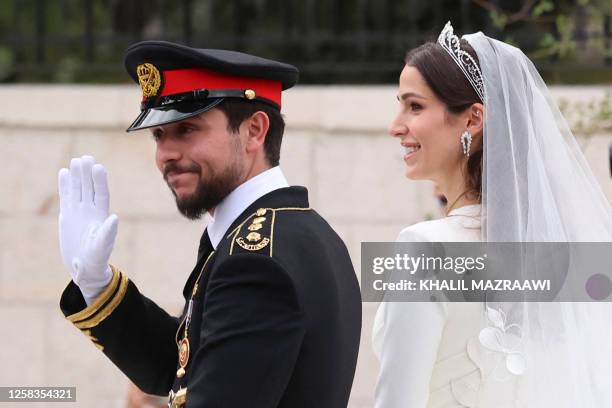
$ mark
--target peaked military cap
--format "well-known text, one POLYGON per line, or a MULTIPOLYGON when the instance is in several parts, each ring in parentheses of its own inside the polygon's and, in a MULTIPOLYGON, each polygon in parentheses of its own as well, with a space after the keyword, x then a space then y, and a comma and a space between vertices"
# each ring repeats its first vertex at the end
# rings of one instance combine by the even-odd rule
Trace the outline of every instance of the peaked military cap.
POLYGON ((124 61, 126 69, 134 81, 140 84, 142 92, 141 112, 127 130, 128 132, 175 122, 189 118, 211 109, 227 98, 264 101, 279 109, 281 108, 281 92, 297 84, 298 69, 291 65, 235 51, 212 49, 200 49, 163 41, 143 41, 135 44, 128 48, 124 61))

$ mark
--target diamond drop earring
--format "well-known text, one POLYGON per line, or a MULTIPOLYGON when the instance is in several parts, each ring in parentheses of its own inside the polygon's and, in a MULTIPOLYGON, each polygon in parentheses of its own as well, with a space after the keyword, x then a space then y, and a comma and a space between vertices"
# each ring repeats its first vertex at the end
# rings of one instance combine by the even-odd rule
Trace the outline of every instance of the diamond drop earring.
POLYGON ((466 157, 469 157, 471 144, 472 140, 472 135, 469 131, 465 130, 461 135, 460 141, 463 148, 463 152, 466 157))

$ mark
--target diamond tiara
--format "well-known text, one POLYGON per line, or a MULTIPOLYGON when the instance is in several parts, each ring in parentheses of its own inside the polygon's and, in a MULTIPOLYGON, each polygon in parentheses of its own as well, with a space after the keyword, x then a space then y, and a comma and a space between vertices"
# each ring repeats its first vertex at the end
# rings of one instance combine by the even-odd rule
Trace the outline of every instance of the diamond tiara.
POLYGON ((460 44, 460 40, 454 33, 454 31, 450 21, 448 21, 439 36, 437 42, 445 49, 462 71, 484 104, 484 85, 481 70, 476 62, 469 53, 461 49, 460 44))

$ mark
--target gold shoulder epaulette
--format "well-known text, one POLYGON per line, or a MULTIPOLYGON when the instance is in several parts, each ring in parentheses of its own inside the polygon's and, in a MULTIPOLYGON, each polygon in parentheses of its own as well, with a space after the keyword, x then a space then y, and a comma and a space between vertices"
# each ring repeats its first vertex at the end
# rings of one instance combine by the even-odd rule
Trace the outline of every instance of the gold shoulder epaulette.
POLYGON ((265 254, 273 256, 274 227, 277 212, 291 210, 301 210, 302 212, 311 208, 287 207, 282 208, 260 208, 248 217, 238 226, 234 230, 230 232, 227 238, 231 237, 230 255, 242 252, 253 252, 265 254))
POLYGON ((268 253, 271 257, 272 253, 272 248, 271 244, 272 238, 275 213, 273 209, 261 208, 251 215, 244 221, 231 233, 232 239, 230 250, 230 255, 234 253, 246 251, 251 252, 268 253))

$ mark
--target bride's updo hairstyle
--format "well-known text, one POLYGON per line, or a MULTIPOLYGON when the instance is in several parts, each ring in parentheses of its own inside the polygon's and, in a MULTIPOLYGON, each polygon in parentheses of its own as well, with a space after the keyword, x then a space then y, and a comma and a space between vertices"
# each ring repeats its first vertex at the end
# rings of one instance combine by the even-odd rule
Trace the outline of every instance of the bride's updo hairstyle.
MULTIPOLYGON (((405 59, 406 64, 417 69, 431 90, 445 105, 450 114, 459 114, 463 112, 475 103, 483 103, 474 89, 461 70, 445 50, 437 42, 428 42, 408 52, 405 59)), ((483 155, 482 140, 482 134, 474 138, 465 170, 466 184, 469 193, 479 199, 481 195, 482 175, 482 159, 483 155)), ((461 40, 461 49, 469 53, 480 66, 478 58, 473 49, 466 40, 461 40)), ((457 134, 457 144, 459 145, 460 135, 457 134)))

